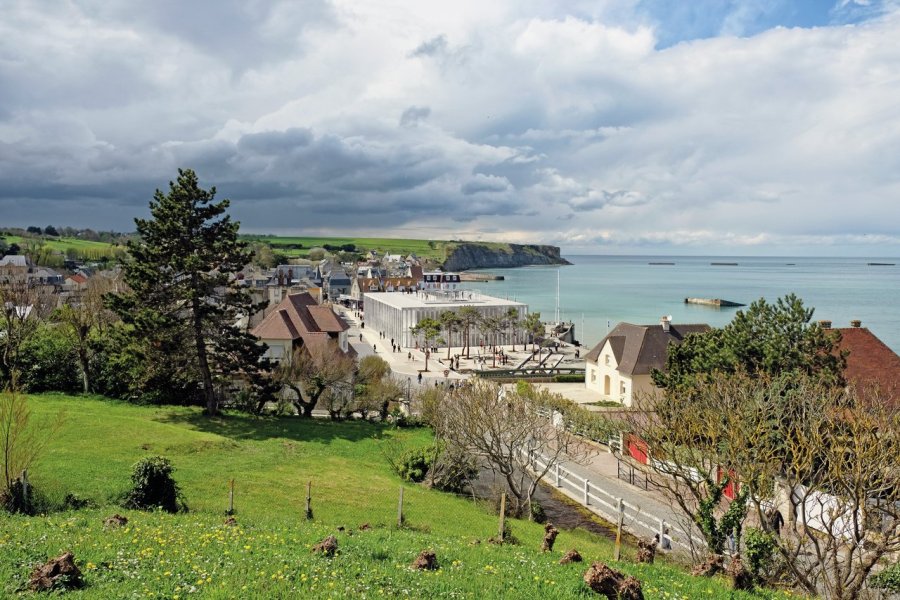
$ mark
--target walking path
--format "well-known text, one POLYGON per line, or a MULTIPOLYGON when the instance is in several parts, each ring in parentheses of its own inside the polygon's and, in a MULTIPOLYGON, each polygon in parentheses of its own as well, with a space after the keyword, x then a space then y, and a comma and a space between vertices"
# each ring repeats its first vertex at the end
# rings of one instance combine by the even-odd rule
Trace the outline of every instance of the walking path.
MULTIPOLYGON (((623 514, 623 529, 639 537, 651 537, 658 533, 673 550, 688 550, 691 545, 691 538, 680 526, 683 520, 661 493, 652 488, 645 490, 618 479, 617 456, 603 448, 581 465, 567 459, 559 463, 559 469, 552 468, 544 480, 611 523, 617 523, 619 509, 623 514)), ((351 309, 334 306, 351 327, 348 333, 350 343, 360 357, 376 355, 385 360, 399 378, 406 378, 408 395, 419 389, 441 385, 457 384, 468 378, 467 374, 448 369, 445 353, 432 354, 428 361, 429 370, 424 372, 425 354, 421 350, 405 348, 393 352, 390 339, 382 339, 378 331, 360 327, 360 320, 351 309), (420 372, 422 376, 422 384, 417 383, 420 372)), ((575 401, 582 403, 595 399, 593 394, 586 394, 583 384, 540 384, 554 391, 561 391, 575 401)), ((516 353, 508 346, 503 349, 510 357, 509 364, 514 365, 532 355, 525 345, 518 345, 516 353)), ((475 358, 460 360, 461 370, 478 370, 483 364, 475 358)), ((557 355, 561 359, 572 358, 573 349, 567 348, 568 352, 557 355)), ((540 457, 535 457, 539 468, 543 462, 540 457)), ((695 543, 702 542, 695 531, 695 543)))

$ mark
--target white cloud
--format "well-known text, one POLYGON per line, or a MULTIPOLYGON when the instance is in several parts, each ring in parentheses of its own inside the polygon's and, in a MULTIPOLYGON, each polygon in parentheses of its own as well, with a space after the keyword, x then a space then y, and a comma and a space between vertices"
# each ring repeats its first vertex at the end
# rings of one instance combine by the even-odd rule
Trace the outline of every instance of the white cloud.
POLYGON ((127 229, 155 188, 164 186, 179 166, 189 166, 234 201, 234 210, 247 228, 322 231, 368 227, 388 234, 554 241, 570 248, 697 249, 727 246, 750 252, 775 245, 900 251, 895 225, 899 220, 900 83, 895 76, 900 50, 894 41, 900 17, 891 2, 868 7, 876 17, 855 25, 777 28, 738 38, 772 3, 739 3, 722 25, 723 36, 658 48, 658 31, 645 24, 634 3, 586 3, 552 7, 541 2, 462 2, 445 5, 399 0, 376 2, 286 2, 166 3, 140 10, 125 2, 70 2, 52 6, 24 1, 9 3, 0 30, 0 211, 11 225, 55 222, 127 229))

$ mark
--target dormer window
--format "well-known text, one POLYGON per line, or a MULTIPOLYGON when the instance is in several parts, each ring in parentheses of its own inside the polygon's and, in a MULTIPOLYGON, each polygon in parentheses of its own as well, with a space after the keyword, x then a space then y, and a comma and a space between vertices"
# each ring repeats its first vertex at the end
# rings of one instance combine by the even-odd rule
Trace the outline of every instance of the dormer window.
POLYGON ((607 366, 611 365, 610 364, 610 356, 607 354, 605 354, 604 357, 604 364, 607 366))

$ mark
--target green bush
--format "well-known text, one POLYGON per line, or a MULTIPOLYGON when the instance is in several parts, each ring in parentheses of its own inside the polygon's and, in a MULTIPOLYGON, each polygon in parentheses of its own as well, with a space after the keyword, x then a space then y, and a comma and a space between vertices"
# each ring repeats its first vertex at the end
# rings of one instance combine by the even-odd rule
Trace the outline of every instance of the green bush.
POLYGON ((591 440, 605 443, 612 437, 617 436, 622 429, 622 424, 609 418, 603 414, 588 410, 560 395, 544 391, 540 392, 527 382, 520 380, 517 384, 517 393, 528 398, 534 405, 545 410, 559 413, 562 417, 564 426, 570 431, 591 440))
POLYGON ((886 590, 900 594, 900 563, 895 563, 881 572, 873 576, 870 581, 871 588, 886 590))
POLYGON ((72 339, 66 334, 62 328, 51 325, 41 325, 34 334, 22 344, 20 359, 24 366, 21 377, 21 384, 30 392, 58 391, 68 393, 80 392, 80 377, 77 357, 72 339))
POLYGON ((424 481, 426 475, 433 461, 435 451, 433 447, 427 447, 423 448, 416 448, 410 449, 402 453, 397 460, 392 462, 392 466, 396 473, 403 479, 410 482, 417 483, 424 481))
POLYGON ((769 570, 771 569, 775 555, 776 547, 776 542, 772 534, 759 529, 749 527, 744 537, 744 542, 746 549, 745 554, 750 572, 757 581, 765 582, 768 578, 769 570))
POLYGON ((536 500, 532 500, 530 506, 531 520, 537 523, 542 523, 546 522, 547 518, 544 510, 541 504, 536 500))
POLYGON ((149 510, 158 508, 171 513, 182 511, 187 509, 182 500, 179 488, 172 476, 174 468, 166 457, 159 456, 145 457, 134 465, 132 475, 132 488, 128 493, 125 500, 125 507, 134 509, 149 510))
POLYGON ((557 383, 584 383, 585 379, 584 374, 561 374, 554 376, 553 381, 557 383))

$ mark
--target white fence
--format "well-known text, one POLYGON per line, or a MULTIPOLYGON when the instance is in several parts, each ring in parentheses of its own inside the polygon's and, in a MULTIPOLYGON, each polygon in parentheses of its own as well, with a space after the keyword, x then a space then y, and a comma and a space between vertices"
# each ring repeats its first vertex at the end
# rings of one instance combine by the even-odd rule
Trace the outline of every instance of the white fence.
MULTIPOLYGON (((613 523, 618 521, 619 514, 623 515, 623 529, 639 537, 651 537, 658 534, 662 550, 672 550, 677 546, 689 551, 695 548, 706 546, 705 540, 686 532, 680 527, 651 514, 628 502, 607 492, 587 479, 562 466, 557 462, 552 464, 545 480, 579 503, 613 523)), ((529 461, 533 470, 539 472, 546 468, 549 458, 533 450, 529 461)))

